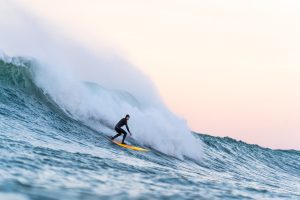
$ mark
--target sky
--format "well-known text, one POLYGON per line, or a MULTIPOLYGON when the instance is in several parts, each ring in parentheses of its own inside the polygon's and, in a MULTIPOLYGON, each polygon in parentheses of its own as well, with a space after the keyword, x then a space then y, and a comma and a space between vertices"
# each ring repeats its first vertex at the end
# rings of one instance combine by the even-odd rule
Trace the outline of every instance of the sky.
POLYGON ((267 147, 285 149, 300 149, 300 49, 300 2, 296 0, 166 0, 92 0, 88 1, 80 0, 44 0, 40 1, 32 0, 18 0, 17 3, 25 7, 37 17, 55 25, 59 31, 72 37, 94 49, 102 45, 106 45, 122 53, 125 58, 140 69, 152 79, 166 105, 179 116, 183 117, 194 131, 222 137, 226 136, 267 147))

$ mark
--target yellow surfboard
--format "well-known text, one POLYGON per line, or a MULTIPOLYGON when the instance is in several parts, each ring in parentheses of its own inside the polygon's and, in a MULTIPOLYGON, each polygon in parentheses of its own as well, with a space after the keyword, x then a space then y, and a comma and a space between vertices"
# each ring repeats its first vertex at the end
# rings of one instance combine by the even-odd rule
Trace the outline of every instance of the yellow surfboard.
POLYGON ((113 143, 125 148, 126 148, 138 151, 145 151, 145 152, 150 150, 139 147, 134 146, 126 144, 123 144, 120 142, 112 140, 113 143))

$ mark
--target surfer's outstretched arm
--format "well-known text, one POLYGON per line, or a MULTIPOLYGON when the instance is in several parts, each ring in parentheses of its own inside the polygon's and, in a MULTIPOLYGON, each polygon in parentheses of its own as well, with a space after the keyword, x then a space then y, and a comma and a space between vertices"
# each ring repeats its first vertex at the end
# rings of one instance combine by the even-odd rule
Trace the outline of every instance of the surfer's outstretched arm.
POLYGON ((127 124, 126 122, 126 128, 130 135, 132 136, 132 133, 131 133, 127 124))

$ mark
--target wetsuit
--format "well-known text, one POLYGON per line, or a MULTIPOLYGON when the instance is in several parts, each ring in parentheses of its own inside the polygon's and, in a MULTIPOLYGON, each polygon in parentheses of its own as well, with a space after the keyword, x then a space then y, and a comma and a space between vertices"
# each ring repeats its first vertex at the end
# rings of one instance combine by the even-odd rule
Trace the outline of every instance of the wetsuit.
POLYGON ((124 143, 125 139, 127 135, 127 133, 124 129, 120 128, 125 125, 128 132, 130 132, 129 127, 128 127, 126 118, 123 118, 116 124, 115 129, 116 130, 118 134, 116 134, 116 135, 112 137, 112 140, 118 137, 122 134, 124 134, 123 137, 122 143, 124 143))

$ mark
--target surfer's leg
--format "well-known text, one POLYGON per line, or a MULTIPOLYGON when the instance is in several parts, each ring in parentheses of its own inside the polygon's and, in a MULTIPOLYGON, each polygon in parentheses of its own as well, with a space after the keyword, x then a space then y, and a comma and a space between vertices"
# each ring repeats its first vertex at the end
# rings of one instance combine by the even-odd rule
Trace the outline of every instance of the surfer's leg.
POLYGON ((122 143, 125 144, 125 142, 124 142, 127 135, 127 131, 126 133, 124 130, 122 143))
POLYGON ((122 134, 122 130, 119 130, 121 129, 116 127, 115 130, 117 133, 116 135, 111 138, 113 140, 118 137, 122 134))
POLYGON ((111 138, 113 140, 121 135, 122 134, 118 133, 116 135, 111 138))
POLYGON ((120 132, 124 134, 123 135, 122 143, 125 144, 125 139, 127 135, 127 132, 121 128, 120 127, 120 132))

